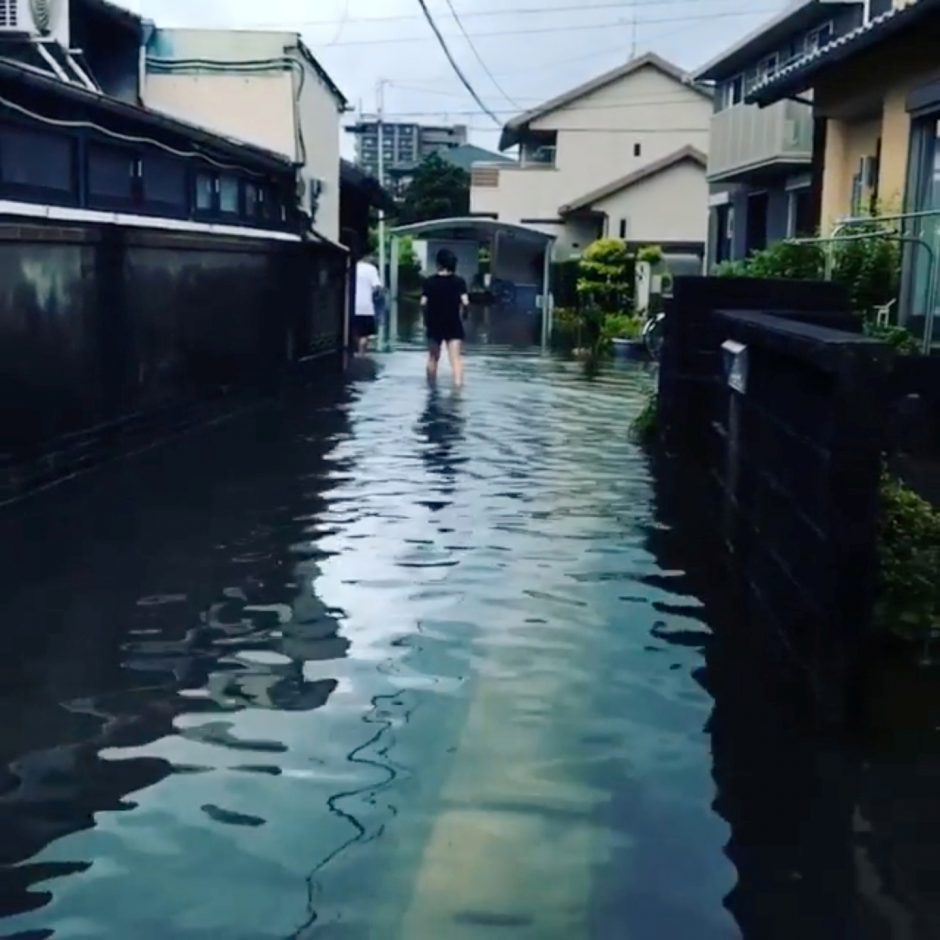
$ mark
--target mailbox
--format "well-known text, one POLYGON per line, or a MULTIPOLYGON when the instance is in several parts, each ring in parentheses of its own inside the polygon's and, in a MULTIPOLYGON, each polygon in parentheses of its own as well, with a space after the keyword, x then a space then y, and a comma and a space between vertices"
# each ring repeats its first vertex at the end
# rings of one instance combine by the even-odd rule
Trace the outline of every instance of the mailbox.
POLYGON ((748 347, 736 341, 728 340, 722 344, 722 352, 724 372, 726 384, 732 389, 743 395, 747 395, 748 374, 749 366, 748 347))

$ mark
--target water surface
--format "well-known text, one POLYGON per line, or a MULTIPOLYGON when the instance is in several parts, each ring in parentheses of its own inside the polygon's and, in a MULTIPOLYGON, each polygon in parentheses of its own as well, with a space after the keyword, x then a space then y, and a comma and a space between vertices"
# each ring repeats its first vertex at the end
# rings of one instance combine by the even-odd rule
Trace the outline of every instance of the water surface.
MULTIPOLYGON (((806 935, 851 937, 854 889, 848 881, 802 888, 803 841, 791 828, 803 790, 785 807, 761 795, 781 754, 780 780, 810 787, 803 737, 788 727, 784 752, 741 730, 737 705, 716 708, 716 696, 741 676, 716 652, 713 617, 662 548, 669 535, 656 501, 649 462, 626 433, 650 381, 640 368, 587 381, 574 366, 520 356, 474 356, 464 392, 424 386, 419 355, 403 352, 357 368, 327 391, 300 392, 74 482, 5 513, 1 616, 7 648, 0 670, 0 936, 156 940, 303 938, 607 938, 672 940, 806 935)), ((840 811, 819 838, 837 874, 854 870, 840 811)))

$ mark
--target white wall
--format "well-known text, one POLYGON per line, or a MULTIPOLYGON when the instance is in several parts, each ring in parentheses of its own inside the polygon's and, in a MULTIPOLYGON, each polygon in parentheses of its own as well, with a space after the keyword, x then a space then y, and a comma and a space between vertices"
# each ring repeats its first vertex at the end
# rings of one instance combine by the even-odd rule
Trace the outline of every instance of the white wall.
POLYGON ((340 241, 340 139, 341 131, 339 105, 331 90, 295 48, 290 56, 305 69, 302 86, 299 72, 295 69, 293 95, 299 96, 298 117, 306 159, 302 174, 308 180, 319 179, 323 185, 315 222, 316 229, 329 239, 340 241))
POLYGON ((607 234, 618 238, 620 219, 628 219, 627 240, 655 243, 674 241, 706 243, 707 239, 708 217, 708 188, 704 166, 686 161, 595 204, 595 208, 607 214, 609 222, 607 234))
POLYGON ((293 77, 288 71, 268 74, 239 75, 228 74, 151 74, 147 76, 144 101, 147 106, 222 134, 278 152, 294 160, 298 159, 297 137, 295 127, 293 77))
POLYGON ((271 71, 247 74, 191 70, 170 74, 149 70, 143 93, 145 105, 228 136, 278 152, 299 163, 304 149, 307 160, 300 173, 308 180, 315 177, 324 183, 315 225, 318 232, 334 241, 339 239, 340 184, 340 104, 316 70, 301 56, 293 33, 216 30, 159 30, 147 50, 150 57, 170 60, 203 59, 223 64, 249 61, 289 59, 299 64, 286 70, 273 64, 271 71), (304 76, 301 90, 300 68, 304 76))
MULTIPOLYGON (((496 214, 501 221, 541 220, 529 225, 560 237, 555 253, 560 257, 578 253, 593 237, 594 223, 589 220, 568 220, 561 225, 558 208, 691 144, 707 154, 712 103, 705 97, 650 65, 532 123, 532 130, 557 131, 556 168, 499 166, 497 187, 473 186, 471 190, 471 212, 496 214), (634 156, 634 145, 640 145, 640 156, 634 156)), ((687 231, 704 227, 707 211, 704 199, 683 205, 681 196, 662 190, 664 213, 671 218, 685 214, 687 231)), ((635 238, 653 241, 655 236, 637 233, 635 238)), ((652 218, 652 213, 643 212, 642 218, 652 218)))

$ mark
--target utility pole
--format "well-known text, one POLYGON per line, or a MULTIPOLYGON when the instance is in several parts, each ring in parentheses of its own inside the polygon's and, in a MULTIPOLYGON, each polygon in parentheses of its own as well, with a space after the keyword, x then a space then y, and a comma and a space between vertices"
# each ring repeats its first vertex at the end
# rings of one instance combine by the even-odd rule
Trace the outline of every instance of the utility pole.
MULTIPOLYGON (((378 172, 380 185, 384 188, 385 182, 384 133, 384 106, 385 88, 389 81, 383 78, 378 81, 377 88, 377 132, 378 154, 378 172)), ((386 283, 387 262, 386 257, 386 237, 385 210, 380 207, 378 221, 379 259, 379 271, 383 287, 386 283)))

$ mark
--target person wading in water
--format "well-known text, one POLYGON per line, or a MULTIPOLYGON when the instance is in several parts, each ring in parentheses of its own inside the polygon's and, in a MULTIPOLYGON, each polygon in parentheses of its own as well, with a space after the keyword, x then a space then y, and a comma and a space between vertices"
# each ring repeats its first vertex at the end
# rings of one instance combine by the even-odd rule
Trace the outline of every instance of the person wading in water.
POLYGON ((457 262, 456 256, 449 249, 441 249, 436 256, 438 270, 436 274, 426 280, 421 301, 429 345, 429 356, 427 366, 428 381, 436 381, 442 345, 446 345, 455 384, 461 387, 464 379, 462 348, 464 337, 463 317, 470 305, 466 282, 456 274, 457 262))

